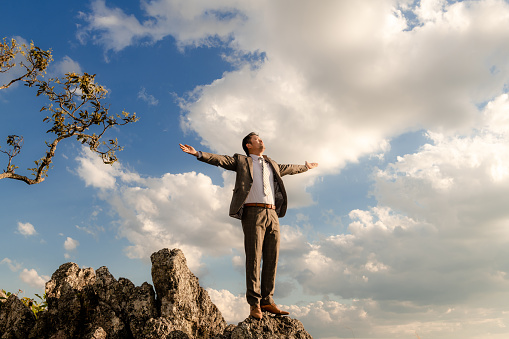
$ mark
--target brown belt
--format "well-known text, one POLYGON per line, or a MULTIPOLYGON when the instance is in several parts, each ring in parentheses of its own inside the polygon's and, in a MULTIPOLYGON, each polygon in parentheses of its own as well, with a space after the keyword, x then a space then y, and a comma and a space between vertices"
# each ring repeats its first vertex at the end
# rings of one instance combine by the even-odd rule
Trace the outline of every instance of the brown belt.
POLYGON ((274 209, 275 211, 275 205, 260 203, 247 203, 243 205, 245 206, 243 207, 260 207, 268 209, 274 209))

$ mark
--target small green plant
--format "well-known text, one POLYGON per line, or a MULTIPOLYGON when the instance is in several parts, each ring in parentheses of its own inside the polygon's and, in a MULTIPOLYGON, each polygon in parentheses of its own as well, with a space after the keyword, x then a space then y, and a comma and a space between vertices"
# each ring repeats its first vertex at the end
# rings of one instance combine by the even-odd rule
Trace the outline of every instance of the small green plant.
MULTIPOLYGON (((40 301, 37 301, 33 299, 28 297, 24 297, 20 299, 24 304, 25 306, 29 307, 36 317, 37 319, 39 312, 46 310, 48 305, 47 302, 46 298, 46 294, 45 292, 42 296, 38 294, 35 294, 36 297, 40 299, 40 301)), ((5 301, 13 294, 17 296, 23 292, 22 290, 18 290, 18 292, 14 294, 15 293, 8 292, 2 289, 2 291, 6 296, 7 297, 0 296, 0 300, 2 303, 0 303, 0 307, 3 305, 1 304, 5 301)))

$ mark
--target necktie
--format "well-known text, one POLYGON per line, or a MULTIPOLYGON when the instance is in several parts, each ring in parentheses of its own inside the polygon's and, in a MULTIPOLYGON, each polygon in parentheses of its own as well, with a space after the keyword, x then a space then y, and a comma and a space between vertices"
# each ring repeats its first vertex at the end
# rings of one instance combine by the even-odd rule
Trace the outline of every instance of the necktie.
POLYGON ((265 196, 268 196, 270 193, 270 170, 267 166, 266 162, 265 161, 262 157, 260 157, 262 164, 262 165, 263 187, 265 196))

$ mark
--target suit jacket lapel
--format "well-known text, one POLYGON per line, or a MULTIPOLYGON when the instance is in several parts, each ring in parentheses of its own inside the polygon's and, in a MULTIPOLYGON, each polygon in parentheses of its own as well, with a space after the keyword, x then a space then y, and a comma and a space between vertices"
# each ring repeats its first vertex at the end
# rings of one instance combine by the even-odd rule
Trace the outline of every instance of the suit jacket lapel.
POLYGON ((264 155, 263 154, 264 159, 268 162, 269 162, 271 166, 274 173, 275 177, 280 177, 279 171, 279 167, 277 167, 277 164, 271 159, 268 156, 264 155))
POLYGON ((251 177, 252 181, 253 179, 253 160, 251 156, 247 156, 247 163, 251 177))

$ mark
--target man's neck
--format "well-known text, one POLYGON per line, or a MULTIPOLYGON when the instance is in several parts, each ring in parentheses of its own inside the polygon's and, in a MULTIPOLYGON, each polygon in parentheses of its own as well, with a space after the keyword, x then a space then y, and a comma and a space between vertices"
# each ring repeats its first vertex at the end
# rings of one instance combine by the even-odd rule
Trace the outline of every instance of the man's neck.
POLYGON ((251 152, 248 154, 252 155, 255 155, 261 157, 263 156, 263 151, 259 152, 251 152))

